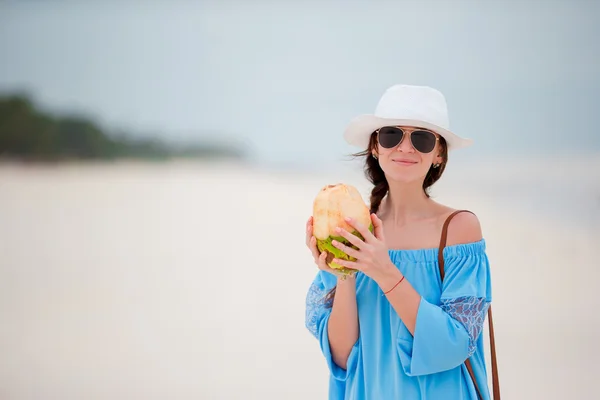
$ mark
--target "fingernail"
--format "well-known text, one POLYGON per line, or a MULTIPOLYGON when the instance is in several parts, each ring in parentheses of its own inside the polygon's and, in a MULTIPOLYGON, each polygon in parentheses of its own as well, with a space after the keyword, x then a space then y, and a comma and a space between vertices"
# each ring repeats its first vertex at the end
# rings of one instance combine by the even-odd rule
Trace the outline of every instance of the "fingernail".
POLYGON ((341 228, 340 227, 336 227, 335 230, 335 232, 339 232, 337 233, 341 232, 341 228))
POLYGON ((332 244, 334 245, 338 245, 339 242, 336 240, 332 240, 332 244))
POLYGON ((351 222, 352 218, 348 217, 345 217, 345 219, 347 222, 351 222))

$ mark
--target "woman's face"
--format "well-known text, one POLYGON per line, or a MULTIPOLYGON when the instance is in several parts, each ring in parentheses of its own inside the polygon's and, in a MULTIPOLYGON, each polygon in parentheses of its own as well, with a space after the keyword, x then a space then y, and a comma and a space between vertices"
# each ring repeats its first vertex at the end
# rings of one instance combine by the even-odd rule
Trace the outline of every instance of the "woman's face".
MULTIPOLYGON (((417 181, 423 181, 430 168, 434 164, 442 163, 443 160, 440 154, 441 149, 439 140, 435 140, 435 145, 432 151, 426 153, 416 150, 411 139, 412 132, 425 130, 434 134, 436 139, 440 136, 426 129, 409 126, 402 126, 401 128, 404 134, 400 143, 390 148, 388 143, 386 147, 381 146, 381 142, 385 142, 387 138, 381 137, 385 134, 380 130, 377 140, 376 151, 372 151, 377 157, 380 165, 387 178, 395 181, 407 183, 417 181)), ((413 139, 417 144, 423 137, 423 132, 418 132, 413 139), (421 139, 417 136, 422 135, 421 139)), ((393 135, 390 142, 394 143, 393 135)))

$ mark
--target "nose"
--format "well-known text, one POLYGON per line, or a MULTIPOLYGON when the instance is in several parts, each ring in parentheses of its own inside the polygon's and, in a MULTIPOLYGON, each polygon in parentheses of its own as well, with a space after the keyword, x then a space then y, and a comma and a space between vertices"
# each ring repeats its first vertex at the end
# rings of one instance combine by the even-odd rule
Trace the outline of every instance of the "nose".
POLYGON ((408 153, 412 153, 416 151, 412 145, 410 138, 410 133, 405 133, 403 138, 402 139, 402 140, 397 147, 397 150, 403 152, 408 153))

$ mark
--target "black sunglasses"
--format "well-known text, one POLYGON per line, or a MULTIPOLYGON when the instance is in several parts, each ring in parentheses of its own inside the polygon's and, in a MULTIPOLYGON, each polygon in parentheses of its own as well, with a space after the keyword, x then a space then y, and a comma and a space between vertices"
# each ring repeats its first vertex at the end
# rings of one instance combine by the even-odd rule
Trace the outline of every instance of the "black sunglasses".
MULTIPOLYGON (((418 129, 409 133, 410 139, 413 146, 416 150, 422 153, 430 153, 435 147, 436 142, 440 139, 432 132, 422 129, 418 129)), ((391 126, 387 126, 378 129, 376 131, 378 135, 378 143, 384 148, 392 148, 401 143, 405 135, 404 131, 401 127, 391 126)))

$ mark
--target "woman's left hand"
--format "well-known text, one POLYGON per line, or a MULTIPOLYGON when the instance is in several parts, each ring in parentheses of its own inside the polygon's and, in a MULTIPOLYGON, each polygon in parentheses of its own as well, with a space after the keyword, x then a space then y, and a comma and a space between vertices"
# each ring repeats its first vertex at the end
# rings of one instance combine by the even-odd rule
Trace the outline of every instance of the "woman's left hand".
POLYGON ((345 219, 348 224, 356 229, 363 236, 364 241, 346 230, 338 227, 336 233, 358 248, 358 250, 334 240, 332 243, 335 247, 341 250, 349 256, 356 258, 356 261, 341 260, 336 258, 332 261, 348 268, 354 269, 362 272, 377 282, 382 282, 391 275, 399 274, 399 271, 391 261, 385 241, 383 230, 383 222, 374 214, 370 214, 374 229, 372 234, 367 227, 356 221, 350 218, 345 219))

